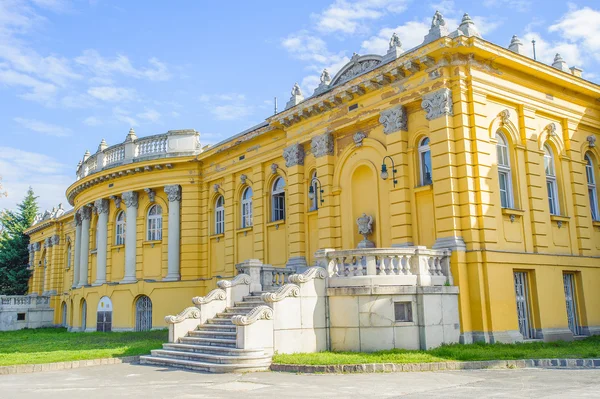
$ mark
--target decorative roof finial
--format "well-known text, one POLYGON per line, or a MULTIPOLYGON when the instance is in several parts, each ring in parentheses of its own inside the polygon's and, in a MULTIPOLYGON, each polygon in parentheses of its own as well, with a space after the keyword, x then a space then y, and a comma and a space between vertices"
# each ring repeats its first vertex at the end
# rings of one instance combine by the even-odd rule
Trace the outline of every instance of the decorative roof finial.
POLYGON ((394 60, 400 57, 404 51, 402 48, 402 44, 399 37, 396 33, 393 33, 390 39, 388 51, 382 60, 382 63, 386 63, 394 60))
POLYGON ((89 150, 86 150, 85 154, 84 152, 83 160, 84 162, 89 158, 91 154, 90 154, 89 150))
POLYGON ((108 147, 107 143, 104 138, 103 138, 100 143, 98 147, 97 152, 99 152, 103 151, 108 147))
POLYGON ((295 83, 291 91, 291 97, 289 101, 287 103, 285 108, 286 110, 298 104, 304 100, 300 87, 297 82, 295 83))
POLYGON ((129 131, 127 136, 126 137, 125 142, 131 142, 137 139, 137 136, 132 126, 129 131))
POLYGON ((389 43, 389 47, 388 51, 392 50, 394 48, 398 47, 402 48, 402 44, 398 35, 394 32, 391 37, 389 43))
POLYGON ((428 34, 424 38, 424 44, 432 42, 442 37, 448 36, 449 32, 442 14, 438 11, 436 11, 432 19, 431 27, 428 34))
POLYGON ((320 83, 316 89, 314 91, 312 96, 317 95, 322 93, 328 89, 331 82, 331 78, 329 73, 327 69, 324 69, 320 77, 320 83))
POLYGON ((462 21, 458 29, 462 34, 469 37, 473 36, 477 37, 482 38, 481 34, 478 31, 473 21, 470 17, 468 13, 465 13, 463 17, 462 21))
POLYGON ((521 40, 519 39, 517 35, 513 35, 509 46, 509 50, 514 52, 518 54, 523 54, 523 44, 521 40))
POLYGON ((567 64, 559 53, 557 53, 553 62, 552 67, 553 67, 562 71, 570 73, 571 72, 567 64))

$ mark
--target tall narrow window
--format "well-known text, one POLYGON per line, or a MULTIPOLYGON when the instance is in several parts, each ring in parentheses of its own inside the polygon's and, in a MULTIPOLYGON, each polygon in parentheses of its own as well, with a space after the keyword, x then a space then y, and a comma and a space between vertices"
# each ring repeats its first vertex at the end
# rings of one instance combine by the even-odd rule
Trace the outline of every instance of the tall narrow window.
POLYGON ((278 177, 273 184, 271 195, 272 221, 277 221, 285 219, 285 183, 284 178, 278 177))
POLYGON ((216 201, 215 206, 215 234, 224 234, 225 221, 224 219, 225 217, 224 200, 223 196, 219 196, 216 201))
POLYGON ((497 151, 497 161, 499 177, 499 181, 501 204, 501 208, 512 208, 513 206, 512 184, 511 175, 510 161, 507 141, 503 134, 497 131, 496 136, 497 143, 496 147, 497 151))
POLYGON ((242 213, 241 218, 242 216, 242 228, 250 227, 253 225, 252 214, 252 197, 253 193, 252 188, 248 187, 242 193, 241 209, 242 213))
POLYGON ((528 285, 528 272, 514 272, 514 283, 516 298, 517 311, 519 330, 524 339, 534 339, 534 331, 531 322, 529 298, 528 285))
POLYGON ((125 212, 121 211, 117 214, 116 218, 115 229, 115 245, 124 245, 125 243, 125 212))
POLYGON ((310 204, 310 206, 309 211, 313 211, 318 210, 319 199, 318 190, 318 185, 316 180, 317 176, 317 172, 315 170, 312 174, 310 182, 310 186, 312 186, 313 191, 314 195, 312 199, 309 198, 310 204))
POLYGON ((596 221, 600 220, 597 192, 596 181, 593 164, 590 155, 586 153, 585 157, 586 165, 586 173, 588 190, 592 219, 596 221))
POLYGON ((156 204, 151 206, 148 212, 147 221, 147 241, 153 241, 162 240, 162 208, 156 204))
POLYGON ((544 161, 546 177, 546 181, 548 196, 550 213, 553 215, 559 215, 560 211, 558 199, 558 194, 556 174, 555 164, 554 159, 553 153, 548 145, 544 145, 544 161))
POLYGON ((66 253, 67 261, 67 269, 69 269, 71 268, 71 264, 72 252, 71 244, 69 243, 67 246, 67 255, 66 253))
POLYGON ((421 186, 432 185, 431 162, 431 154, 429 145, 430 141, 428 137, 421 140, 418 150, 419 154, 420 183, 421 186))

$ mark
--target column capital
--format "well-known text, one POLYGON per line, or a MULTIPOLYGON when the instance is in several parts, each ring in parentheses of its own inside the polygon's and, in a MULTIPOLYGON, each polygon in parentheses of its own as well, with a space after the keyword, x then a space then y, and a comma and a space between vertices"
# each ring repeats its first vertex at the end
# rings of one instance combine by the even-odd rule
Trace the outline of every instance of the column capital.
POLYGON ((90 220, 91 218, 91 207, 87 205, 85 205, 79 209, 79 213, 82 221, 85 220, 90 220))
POLYGON ((145 188, 144 191, 148 196, 149 200, 151 203, 155 202, 156 192, 151 188, 145 188))
POLYGON ((108 200, 104 199, 98 199, 94 202, 94 206, 98 214, 108 213, 109 209, 109 204, 108 200))
POLYGON ((112 200, 113 200, 116 208, 120 208, 121 201, 121 197, 113 195, 112 195, 108 198, 112 200))
POLYGON ((51 237, 51 241, 52 245, 58 245, 60 242, 60 236, 56 234, 51 237))
POLYGON ((317 158, 328 155, 333 155, 334 151, 334 144, 333 133, 327 132, 321 135, 313 137, 311 144, 311 150, 316 159, 317 158))
POLYGON ((292 167, 298 165, 304 165, 305 152, 303 145, 299 144, 294 144, 284 149, 283 153, 283 157, 286 163, 286 167, 292 167))
POLYGON ((170 202, 177 201, 181 201, 181 186, 179 185, 166 185, 164 188, 165 193, 167 194, 168 200, 170 202))
POLYGON ((426 119, 430 121, 446 115, 453 116, 453 107, 452 94, 451 90, 447 88, 444 88, 434 92, 423 96, 423 99, 421 105, 423 109, 427 112, 426 119))
POLYGON ((49 248, 53 246, 52 239, 53 238, 49 237, 47 238, 46 238, 44 242, 44 246, 45 248, 49 248))
POLYGON ((400 105, 393 108, 386 110, 382 111, 380 114, 379 122, 384 125, 384 133, 389 134, 393 133, 397 131, 408 131, 408 117, 407 112, 405 106, 400 105))
POLYGON ((131 207, 136 208, 138 207, 138 193, 134 191, 130 191, 122 193, 122 199, 125 204, 126 207, 129 208, 131 207))

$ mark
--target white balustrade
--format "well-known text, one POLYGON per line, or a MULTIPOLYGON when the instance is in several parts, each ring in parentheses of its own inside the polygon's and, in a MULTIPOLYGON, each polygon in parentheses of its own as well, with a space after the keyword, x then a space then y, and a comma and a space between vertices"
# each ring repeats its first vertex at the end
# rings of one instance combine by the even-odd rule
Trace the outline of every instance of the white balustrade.
POLYGON ((137 140, 137 157, 141 157, 167 153, 167 142, 168 138, 167 135, 160 135, 158 136, 153 136, 137 140))
POLYGON ((113 146, 108 148, 104 151, 105 157, 105 161, 103 166, 105 167, 121 162, 125 159, 125 148, 123 144, 119 144, 121 145, 113 146))

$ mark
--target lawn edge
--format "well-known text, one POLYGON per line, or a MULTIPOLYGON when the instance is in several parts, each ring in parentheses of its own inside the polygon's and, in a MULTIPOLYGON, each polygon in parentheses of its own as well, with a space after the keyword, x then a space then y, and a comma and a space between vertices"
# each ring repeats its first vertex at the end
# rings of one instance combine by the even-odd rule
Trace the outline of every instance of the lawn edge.
POLYGON ((553 368, 600 369, 600 359, 571 359, 552 358, 550 359, 497 360, 483 361, 460 361, 438 362, 414 363, 381 363, 359 364, 317 365, 273 364, 270 366, 271 371, 301 373, 363 373, 386 372, 412 372, 454 370, 493 369, 541 368, 553 368))
POLYGON ((0 375, 18 374, 50 371, 54 371, 104 365, 128 363, 139 363, 140 355, 136 356, 118 357, 70 361, 34 364, 24 364, 4 366, 0 366, 0 375))

